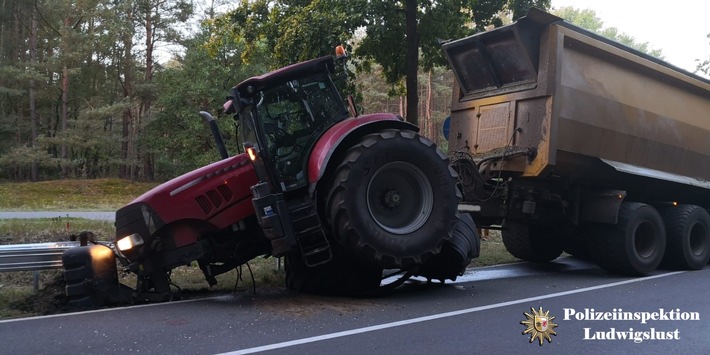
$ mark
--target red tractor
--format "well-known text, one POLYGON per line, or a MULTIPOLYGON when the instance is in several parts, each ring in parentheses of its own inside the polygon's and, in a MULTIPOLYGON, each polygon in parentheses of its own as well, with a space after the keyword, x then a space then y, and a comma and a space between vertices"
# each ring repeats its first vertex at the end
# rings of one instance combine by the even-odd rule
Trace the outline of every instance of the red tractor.
POLYGON ((100 304, 119 300, 158 301, 172 299, 170 270, 197 262, 210 286, 216 283, 215 276, 232 270, 258 256, 285 257, 286 287, 294 290, 324 294, 349 295, 372 292, 380 287, 384 269, 401 270, 401 281, 415 275, 438 280, 455 279, 479 253, 479 238, 470 215, 458 213, 459 192, 456 175, 447 158, 431 141, 419 135, 417 127, 405 122, 397 115, 385 113, 358 115, 351 100, 346 104, 336 89, 333 80, 337 62, 333 57, 327 56, 293 65, 243 81, 232 89, 224 110, 237 120, 244 153, 229 157, 212 116, 205 112, 200 113, 211 126, 222 160, 183 175, 152 189, 116 212, 116 243, 72 249, 63 256, 68 299, 75 304, 100 304), (118 284, 116 257, 125 271, 137 274, 137 287, 133 289, 118 284))

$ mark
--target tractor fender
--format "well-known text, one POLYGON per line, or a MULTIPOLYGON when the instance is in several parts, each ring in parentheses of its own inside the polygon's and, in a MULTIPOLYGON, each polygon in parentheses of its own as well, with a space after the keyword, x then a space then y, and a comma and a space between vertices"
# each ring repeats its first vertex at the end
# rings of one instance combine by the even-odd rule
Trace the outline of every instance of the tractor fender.
POLYGON ((318 182, 324 175, 331 159, 338 156, 352 146, 352 142, 357 140, 364 135, 380 131, 384 129, 404 129, 418 132, 419 128, 412 124, 404 121, 401 116, 388 113, 375 113, 346 119, 338 123, 332 127, 322 135, 311 151, 309 158, 307 167, 309 187, 309 193, 313 196, 318 182))

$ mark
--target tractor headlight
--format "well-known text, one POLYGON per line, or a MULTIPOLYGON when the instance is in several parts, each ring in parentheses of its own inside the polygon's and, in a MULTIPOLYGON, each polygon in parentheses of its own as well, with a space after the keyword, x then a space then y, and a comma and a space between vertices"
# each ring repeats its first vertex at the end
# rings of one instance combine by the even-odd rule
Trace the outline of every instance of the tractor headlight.
POLYGON ((120 239, 115 243, 120 251, 127 251, 132 249, 137 246, 143 245, 144 241, 140 235, 136 233, 130 235, 120 239))
POLYGON ((258 149, 251 144, 249 143, 245 143, 244 146, 247 153, 251 161, 254 162, 259 158, 259 154, 258 149))

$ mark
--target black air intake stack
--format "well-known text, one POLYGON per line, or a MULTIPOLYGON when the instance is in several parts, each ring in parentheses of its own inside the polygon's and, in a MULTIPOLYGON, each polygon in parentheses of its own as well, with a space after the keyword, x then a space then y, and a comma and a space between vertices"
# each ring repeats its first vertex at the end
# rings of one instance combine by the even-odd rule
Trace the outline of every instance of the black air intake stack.
POLYGON ((216 121, 214 117, 209 113, 205 111, 200 111, 199 114, 203 119, 209 126, 220 154, 221 159, 225 159, 229 157, 228 153, 218 126, 216 121))

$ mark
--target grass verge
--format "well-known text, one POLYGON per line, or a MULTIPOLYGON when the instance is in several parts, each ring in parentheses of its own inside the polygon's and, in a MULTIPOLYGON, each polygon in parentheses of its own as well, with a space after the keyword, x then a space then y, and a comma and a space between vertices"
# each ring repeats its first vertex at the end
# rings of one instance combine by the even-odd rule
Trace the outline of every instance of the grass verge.
MULTIPOLYGON (((38 272, 38 292, 34 290, 35 272, 28 271, 14 272, 0 272, 0 319, 5 319, 67 312, 65 302, 63 276, 61 270, 44 270, 38 272)), ((191 266, 178 267, 172 271, 171 280, 174 285, 181 290, 185 298, 230 292, 251 291, 253 287, 264 288, 283 287, 284 283, 283 265, 275 258, 256 258, 236 270, 217 276, 218 284, 210 288, 201 271, 194 262, 191 266)), ((114 230, 113 223, 105 221, 94 221, 85 219, 57 217, 49 219, 18 219, 0 220, 0 245, 68 241, 71 235, 86 230, 93 231, 100 241, 111 241, 114 230)), ((135 277, 131 275, 121 276, 119 282, 135 288, 135 277)))
POLYGON ((0 210, 11 211, 70 211, 77 210, 100 211, 113 211, 132 200, 144 192, 157 185, 156 183, 133 182, 119 179, 95 179, 93 180, 63 180, 21 183, 0 183, 0 196, 4 197, 0 202, 0 210))
POLYGON ((491 230, 486 240, 481 240, 481 250, 479 258, 475 259, 470 266, 477 267, 496 265, 517 262, 521 261, 514 257, 506 250, 502 240, 501 232, 499 231, 491 230))

